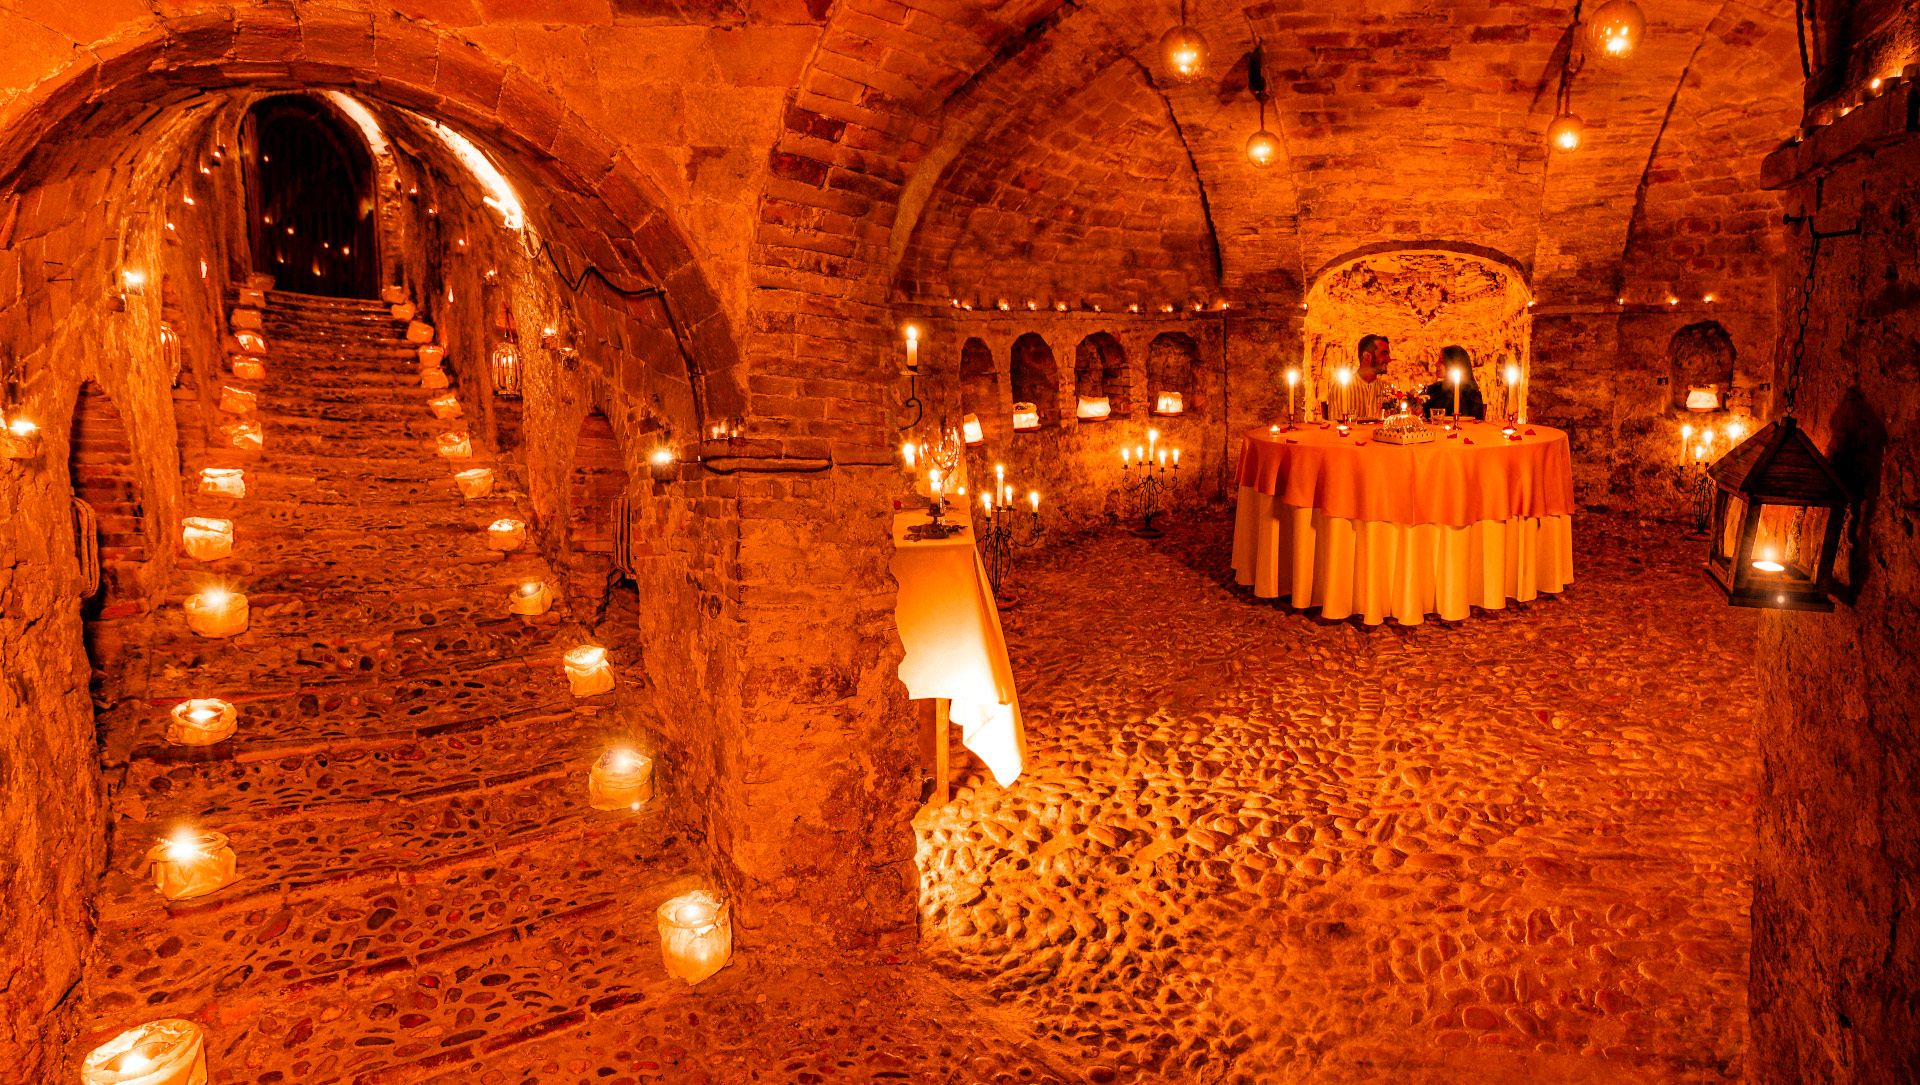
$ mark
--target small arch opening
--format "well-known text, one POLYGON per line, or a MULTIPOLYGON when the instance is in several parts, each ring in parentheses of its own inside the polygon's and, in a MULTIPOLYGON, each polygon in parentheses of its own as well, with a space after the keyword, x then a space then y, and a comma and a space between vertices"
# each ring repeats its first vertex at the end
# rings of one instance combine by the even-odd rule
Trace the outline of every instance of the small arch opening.
POLYGON ((1078 413, 1083 421, 1106 417, 1125 417, 1131 413, 1131 392, 1125 351, 1117 339, 1109 333, 1099 332, 1088 336, 1077 345, 1075 360, 1075 389, 1079 406, 1078 413), (1107 414, 1089 414, 1088 405, 1104 401, 1107 414))
POLYGON ((1053 427, 1058 424, 1060 413, 1060 385, 1057 362, 1049 345, 1039 334, 1030 332, 1021 336, 1014 342, 1011 352, 1011 386, 1014 403, 1014 429, 1025 430, 1053 427))
POLYGON ((1156 415, 1173 415, 1185 413, 1193 404, 1193 389, 1194 375, 1200 361, 1198 345, 1192 337, 1182 332, 1166 332, 1155 337, 1149 345, 1146 370, 1152 413, 1156 415))
POLYGON ((368 146, 331 109, 305 95, 275 95, 251 106, 241 132, 247 191, 248 230, 254 270, 274 277, 277 289, 316 295, 368 298, 378 295, 373 162, 368 146))
POLYGON ((1737 353, 1730 335, 1720 323, 1711 320, 1686 325, 1675 332, 1668 343, 1667 354, 1671 407, 1678 411, 1711 411, 1724 410, 1733 385, 1737 353))

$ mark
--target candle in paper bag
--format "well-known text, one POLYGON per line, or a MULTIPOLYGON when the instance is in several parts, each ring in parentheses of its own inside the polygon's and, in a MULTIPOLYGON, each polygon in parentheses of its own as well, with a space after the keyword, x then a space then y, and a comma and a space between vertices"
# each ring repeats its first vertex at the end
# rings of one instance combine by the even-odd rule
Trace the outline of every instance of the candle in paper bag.
POLYGON ((1689 388, 1685 401, 1685 409, 1692 411, 1715 411, 1720 409, 1720 396, 1712 387, 1696 387, 1689 388))
POLYGON ((381 293, 381 299, 389 304, 400 304, 407 300, 406 291, 404 285, 392 284, 383 287, 381 293))
POLYGON ((182 537, 183 545, 189 556, 199 561, 213 561, 227 557, 232 553, 233 522, 227 519, 204 517, 185 517, 182 522, 182 537))
POLYGON ((249 380, 263 380, 266 374, 263 362, 259 359, 240 356, 231 356, 231 370, 234 377, 238 379, 249 380))
POLYGON ((1098 397, 1079 396, 1077 400, 1076 417, 1081 420, 1098 420, 1108 418, 1111 412, 1109 397, 1102 396, 1098 397))
POLYGON ((552 592, 543 581, 530 581, 517 586, 510 595, 510 612, 518 615, 535 616, 546 613, 550 609, 552 602, 552 592))
POLYGON ((1162 391, 1157 394, 1156 399, 1155 413, 1163 415, 1174 415, 1183 413, 1184 407, 1184 398, 1182 392, 1162 391))
POLYGON ((472 468, 455 473, 454 479, 463 497, 470 499, 484 497, 492 491, 494 480, 493 471, 488 468, 472 468))
POLYGON ((418 345, 425 344, 431 341, 433 337, 433 326, 416 320, 409 323, 406 330, 405 337, 408 342, 418 345))
POLYGON ((231 736, 236 729, 237 715, 235 707, 227 701, 216 698, 194 698, 180 703, 171 710, 171 721, 166 732, 167 741, 173 745, 202 746, 217 743, 231 736))
POLYGON ((567 651, 564 656, 564 667, 569 680, 572 694, 576 697, 591 697, 613 690, 615 682, 605 647, 583 645, 567 651))
POLYGON ((452 392, 447 392, 438 396, 432 397, 428 402, 430 409, 436 418, 445 419, 461 416, 462 409, 456 393, 452 392))
POLYGON ((436 368, 440 366, 444 358, 445 351, 444 347, 436 344, 428 344, 418 348, 416 355, 421 366, 436 368))
POLYGON ((690 984, 696 984, 716 973, 729 963, 731 954, 730 902, 706 890, 694 890, 666 901, 657 911, 664 963, 669 974, 690 984))
POLYGON ((390 305, 390 313, 393 319, 400 321, 411 321, 416 314, 417 310, 415 306, 409 302, 403 301, 390 305))
POLYGON ((518 549, 526 542, 526 522, 513 518, 500 518, 487 527, 489 549, 504 552, 510 552, 518 549))
POLYGON ((259 356, 268 353, 267 342, 262 334, 254 331, 240 331, 235 334, 235 340, 239 348, 239 353, 252 356, 259 356))
POLYGON ((43 443, 38 425, 27 418, 15 417, 0 427, 0 455, 10 459, 27 460, 38 457, 43 443))
POLYGON ((592 809, 606 811, 636 811, 652 799, 653 792, 653 760, 628 749, 614 749, 606 752, 591 766, 589 778, 589 798, 592 809))
POLYGON ((237 858, 224 834, 203 830, 181 829, 165 840, 153 846, 147 854, 157 889, 170 902, 211 894, 233 881, 237 873, 237 858))
POLYGON ((246 595, 219 588, 211 588, 189 597, 183 603, 189 627, 194 633, 211 638, 233 637, 246 630, 249 622, 249 607, 246 595))
POLYGON ((222 387, 221 397, 218 405, 220 410, 226 413, 241 415, 252 413, 257 409, 257 395, 253 392, 228 385, 222 387))
POLYGON ((1036 405, 1029 402, 1014 403, 1012 421, 1014 430, 1028 430, 1040 428, 1040 420, 1036 405))
POLYGON ((247 493, 243 470, 238 468, 209 468, 202 469, 199 489, 202 494, 221 496, 233 498, 244 498, 247 493))
POLYGON ((467 434, 463 432, 448 432, 440 435, 437 440, 438 453, 443 457, 452 460, 470 460, 472 453, 471 445, 467 434))
POLYGON ((262 451, 264 443, 264 436, 262 427, 258 423, 242 421, 221 428, 228 434, 232 447, 246 451, 262 451))
POLYGON ((449 379, 444 369, 435 367, 421 369, 421 387, 431 390, 446 389, 449 385, 449 379))
POLYGON ((963 440, 968 445, 978 445, 984 441, 984 437, 982 425, 976 414, 968 413, 963 417, 963 440))
POLYGON ((182 1019, 161 1019, 123 1032, 93 1050, 82 1063, 80 1085, 207 1085, 204 1034, 198 1025, 182 1019))

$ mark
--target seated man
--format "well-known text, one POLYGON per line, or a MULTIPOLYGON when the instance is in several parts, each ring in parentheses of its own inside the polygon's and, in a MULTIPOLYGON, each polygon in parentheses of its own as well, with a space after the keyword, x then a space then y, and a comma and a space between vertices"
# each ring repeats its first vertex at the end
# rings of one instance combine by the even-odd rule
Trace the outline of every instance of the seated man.
POLYGON ((1391 391, 1385 376, 1390 360, 1389 340, 1381 335, 1366 335, 1359 342, 1357 379, 1351 379, 1344 384, 1335 376, 1328 393, 1328 416, 1331 421, 1379 421, 1383 416, 1382 400, 1391 391))
POLYGON ((1438 379, 1425 389, 1427 411, 1452 415, 1454 402, 1453 376, 1456 371, 1460 374, 1459 397, 1459 416, 1485 419, 1485 406, 1474 376, 1471 357, 1465 349, 1454 344, 1441 349, 1438 379))

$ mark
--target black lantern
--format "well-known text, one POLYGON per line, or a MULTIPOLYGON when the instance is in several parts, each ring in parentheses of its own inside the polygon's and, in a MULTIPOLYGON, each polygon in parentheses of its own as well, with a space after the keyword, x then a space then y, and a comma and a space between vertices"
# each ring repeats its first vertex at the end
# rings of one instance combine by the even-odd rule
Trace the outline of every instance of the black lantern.
POLYGON ((1825 456, 1788 415, 1762 429, 1714 464, 1708 471, 1716 488, 1711 523, 1711 547, 1706 571, 1733 605, 1777 609, 1832 611, 1833 565, 1842 528, 1854 497, 1825 456))
POLYGON ((520 362, 514 343, 507 341, 494 346, 491 356, 491 367, 494 391, 503 398, 516 398, 520 396, 522 383, 520 362))

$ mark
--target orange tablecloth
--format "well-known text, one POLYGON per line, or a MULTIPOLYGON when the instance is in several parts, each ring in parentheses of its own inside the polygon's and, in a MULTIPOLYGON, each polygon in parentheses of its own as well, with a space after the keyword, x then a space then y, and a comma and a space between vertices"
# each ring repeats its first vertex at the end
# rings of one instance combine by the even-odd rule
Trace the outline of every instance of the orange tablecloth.
POLYGON ((1263 428, 1249 434, 1240 461, 1234 553, 1236 580, 1264 599, 1289 594, 1294 607, 1319 607, 1324 617, 1338 619, 1358 614, 1368 625, 1391 619, 1417 625, 1431 612, 1453 621, 1468 616, 1473 605, 1488 609, 1562 590, 1572 579, 1570 457, 1565 434, 1542 426, 1512 442, 1494 425, 1468 423, 1457 437, 1411 447, 1373 443, 1371 426, 1354 426, 1349 436, 1311 426, 1277 434, 1263 428))
POLYGON ((1239 462, 1238 483, 1295 507, 1316 509, 1328 515, 1349 520, 1461 526, 1480 521, 1570 515, 1574 509, 1570 453, 1566 433, 1549 427, 1521 426, 1521 440, 1508 440, 1496 425, 1469 421, 1455 438, 1441 436, 1431 444, 1399 446, 1372 442, 1375 425, 1355 425, 1344 438, 1334 428, 1311 425, 1276 433, 1264 427, 1248 432, 1239 462))
MULTIPOLYGON (((1010 786, 1023 771, 1025 748, 1023 725, 1006 647, 988 577, 979 559, 972 529, 944 540, 912 541, 907 538, 908 527, 928 521, 925 511, 897 513, 893 524, 895 551, 891 569, 898 583, 896 622, 906 652, 898 671, 912 698, 944 698, 951 701, 949 719, 962 729, 962 744, 982 759, 1002 787, 1010 786)), ((968 522, 965 511, 956 510, 947 517, 957 522, 968 522)))

